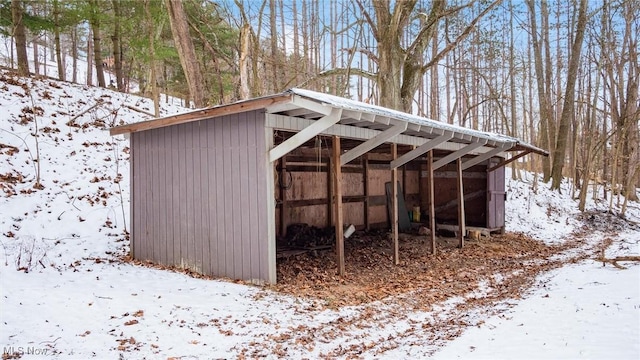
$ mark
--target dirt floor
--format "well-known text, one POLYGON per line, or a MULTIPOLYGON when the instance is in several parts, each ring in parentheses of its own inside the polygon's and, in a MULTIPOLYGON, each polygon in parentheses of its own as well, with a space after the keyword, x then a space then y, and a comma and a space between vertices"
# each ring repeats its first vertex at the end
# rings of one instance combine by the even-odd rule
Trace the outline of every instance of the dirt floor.
POLYGON ((336 259, 333 250, 314 251, 278 259, 277 271, 278 283, 272 287, 279 292, 321 300, 329 307, 363 304, 388 298, 401 299, 406 295, 404 300, 421 299, 413 306, 421 308, 457 295, 461 296, 478 289, 481 283, 495 289, 503 289, 514 297, 532 281, 539 272, 560 265, 548 260, 551 255, 556 254, 570 246, 549 246, 520 234, 493 235, 489 238, 485 237, 472 241, 467 239, 463 248, 458 248, 458 239, 451 237, 437 237, 437 255, 432 255, 429 243, 424 241, 427 237, 414 234, 401 234, 399 238, 400 265, 393 265, 393 244, 387 232, 357 232, 345 242, 346 276, 338 277, 336 259))

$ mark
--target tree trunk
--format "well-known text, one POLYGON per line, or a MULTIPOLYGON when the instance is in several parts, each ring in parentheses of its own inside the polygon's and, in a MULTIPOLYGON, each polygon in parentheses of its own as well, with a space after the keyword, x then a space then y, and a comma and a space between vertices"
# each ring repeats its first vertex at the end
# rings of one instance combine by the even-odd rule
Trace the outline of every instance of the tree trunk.
POLYGON ((249 77, 248 59, 250 50, 251 40, 250 25, 245 23, 242 27, 240 31, 240 41, 239 64, 239 99, 242 100, 250 98, 251 94, 249 84, 249 77))
POLYGON ((77 71, 78 73, 77 64, 78 53, 77 48, 77 27, 73 27, 71 35, 71 44, 72 66, 72 81, 73 83, 77 83, 77 71))
POLYGON ((157 84, 157 66, 155 56, 155 38, 154 23, 153 18, 150 11, 150 0, 145 0, 144 5, 146 17, 146 21, 147 29, 149 40, 150 65, 149 74, 149 83, 151 83, 151 88, 154 105, 154 113, 156 117, 160 117, 159 96, 159 92, 157 84))
POLYGON ((121 27, 120 18, 122 17, 120 5, 120 0, 112 0, 114 12, 114 32, 112 37, 113 51, 114 62, 113 62, 116 79, 116 87, 119 92, 124 92, 123 70, 121 44, 121 27))
POLYGON ((56 58, 58 73, 58 79, 65 81, 66 79, 66 75, 62 58, 62 54, 60 38, 60 15, 59 2, 58 0, 53 0, 54 34, 55 54, 56 58))
POLYGON ((270 43, 271 57, 270 61, 271 67, 271 75, 272 77, 269 82, 272 85, 268 88, 270 92, 276 92, 279 87, 278 82, 278 46, 277 41, 278 37, 278 33, 276 21, 276 11, 275 0, 269 0, 269 9, 270 39, 270 43))
POLYGON ((23 8, 21 0, 11 0, 11 6, 13 29, 13 36, 15 39, 17 58, 18 74, 22 76, 27 76, 29 73, 28 57, 26 43, 26 33, 25 26, 23 22, 23 8))
POLYGON ((565 96, 562 113, 558 130, 556 145, 554 151, 552 173, 552 184, 551 189, 559 191, 562 178, 562 170, 564 165, 566 152, 567 142, 571 118, 574 111, 575 86, 578 67, 580 63, 580 57, 587 19, 587 0, 580 0, 578 20, 575 32, 575 39, 571 51, 567 75, 567 81, 565 91, 565 96))
POLYGON ((174 41, 188 85, 190 94, 196 108, 203 108, 206 104, 206 100, 205 89, 203 85, 203 78, 189 31, 189 27, 187 17, 181 0, 165 0, 165 4, 168 10, 174 41))
MULTIPOLYGON (((509 23, 510 27, 509 40, 509 83, 511 95, 510 107, 510 111, 512 126, 512 132, 510 135, 517 138, 518 134, 517 130, 518 128, 517 124, 516 109, 517 104, 516 101, 517 96, 516 92, 515 75, 516 77, 515 58, 515 53, 514 34, 513 29, 514 23, 513 19, 514 15, 513 3, 509 3, 509 23)), ((514 161, 512 164, 512 179, 515 180, 520 178, 519 173, 518 162, 514 161)))
MULTIPOLYGON (((537 11, 535 7, 535 0, 528 0, 527 3, 529 9, 531 32, 532 39, 531 43, 533 47, 535 72, 537 84, 538 102, 539 102, 540 124, 539 137, 542 148, 549 149, 551 143, 549 137, 549 125, 552 121, 551 119, 552 115, 550 101, 548 97, 548 90, 545 86, 545 75, 542 57, 541 42, 538 38, 538 33, 536 15, 537 11)), ((548 158, 545 156, 542 160, 543 181, 547 183, 551 176, 551 165, 548 158)))
POLYGON ((91 29, 89 29, 89 33, 87 37, 87 63, 86 80, 86 84, 90 86, 94 85, 93 84, 93 68, 94 70, 93 61, 94 61, 93 56, 94 52, 93 51, 93 42, 92 38, 91 29))
MULTIPOLYGON (((37 37, 34 37, 32 42, 33 56, 34 74, 39 75, 40 73, 39 52, 39 47, 37 41, 37 37)), ((45 61, 45 76, 46 74, 46 55, 44 59, 45 61)))
POLYGON ((93 52, 97 79, 99 87, 106 87, 106 84, 104 74, 103 62, 101 46, 101 40, 100 25, 101 27, 98 11, 99 13, 101 4, 96 0, 91 0, 90 3, 91 9, 90 24, 93 35, 93 52))
MULTIPOLYGON (((594 168, 595 158, 594 154, 595 150, 592 144, 597 131, 597 107, 601 76, 597 75, 594 77, 596 81, 593 92, 590 79, 587 88, 587 99, 591 101, 586 112, 586 119, 584 127, 584 140, 585 154, 583 158, 583 180, 580 191, 578 207, 580 211, 584 211, 586 207, 586 201, 589 182, 592 170, 594 168)), ((595 74, 600 74, 602 64, 604 61, 604 53, 601 51, 595 74)), ((603 41, 604 36, 599 40, 603 41)), ((606 145, 602 147, 607 148, 606 145)))

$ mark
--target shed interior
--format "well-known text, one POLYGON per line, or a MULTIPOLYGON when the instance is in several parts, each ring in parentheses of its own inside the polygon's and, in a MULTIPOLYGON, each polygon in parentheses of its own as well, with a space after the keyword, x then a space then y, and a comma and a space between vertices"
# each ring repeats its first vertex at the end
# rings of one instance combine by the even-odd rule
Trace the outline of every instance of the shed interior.
MULTIPOLYGON (((284 256, 292 250, 290 239, 296 238, 299 250, 329 249, 329 239, 317 239, 325 236, 331 238, 335 224, 333 180, 331 172, 331 158, 332 137, 319 135, 281 158, 275 164, 275 218, 278 256, 284 256), (303 237, 312 237, 307 241, 297 238, 299 231, 303 237), (311 235, 306 227, 318 228, 311 235), (324 240, 325 244, 317 244, 318 240, 324 240)), ((392 223, 389 198, 385 189, 390 185, 392 174, 389 164, 392 159, 392 144, 382 144, 342 167, 342 177, 343 227, 353 225, 356 230, 390 229, 392 223)), ((494 157, 463 171, 465 225, 485 229, 487 233, 504 230, 504 168, 500 167, 487 173, 487 169, 505 159, 500 157, 494 157), (502 196, 502 201, 490 201, 495 196, 502 196)), ((412 227, 405 232, 415 232, 419 226, 429 226, 429 200, 427 162, 427 156, 419 156, 398 168, 398 188, 401 195, 401 210, 406 213, 412 227)), ((442 230, 458 224, 458 192, 456 184, 457 173, 455 163, 444 166, 434 171, 434 187, 438 190, 434 194, 435 222, 442 230)), ((363 141, 344 139, 341 143, 341 149, 344 153, 360 145, 363 141)), ((281 131, 274 134, 274 142, 277 146, 295 133, 281 131)), ((414 146, 398 145, 397 156, 401 156, 413 150, 414 146)), ((436 149, 433 156, 435 162, 451 152, 436 149)), ((467 156, 463 159, 470 159, 474 156, 467 156)), ((453 233, 449 231, 440 232, 446 234, 453 233)))

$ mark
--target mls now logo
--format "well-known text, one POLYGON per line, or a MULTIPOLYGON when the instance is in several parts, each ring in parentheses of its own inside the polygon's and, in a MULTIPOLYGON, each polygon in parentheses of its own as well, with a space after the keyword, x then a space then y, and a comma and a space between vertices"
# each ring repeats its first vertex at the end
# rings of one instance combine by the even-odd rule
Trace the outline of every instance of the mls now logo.
POLYGON ((17 347, 11 346, 9 347, 3 347, 3 359, 7 358, 9 359, 16 355, 20 356, 25 355, 46 355, 49 349, 45 348, 37 348, 32 346, 30 347, 17 347))

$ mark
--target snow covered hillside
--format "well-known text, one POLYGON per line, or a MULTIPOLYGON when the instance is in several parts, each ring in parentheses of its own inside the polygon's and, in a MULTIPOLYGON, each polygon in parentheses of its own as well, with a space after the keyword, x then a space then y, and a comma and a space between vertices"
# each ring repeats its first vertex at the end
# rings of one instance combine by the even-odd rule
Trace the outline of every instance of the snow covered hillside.
MULTIPOLYGON (((591 201, 586 213, 580 213, 566 186, 561 196, 540 183, 534 192, 533 175, 525 172, 523 181, 508 181, 507 231, 522 233, 549 244, 567 244, 566 250, 554 256, 567 264, 536 277, 533 288, 521 297, 491 300, 492 288, 502 286, 498 275, 464 297, 453 296, 432 304, 431 310, 406 309, 393 305, 395 299, 339 308, 326 307, 322 301, 281 294, 271 289, 220 280, 198 279, 180 273, 132 264, 122 259, 128 251, 129 193, 128 141, 122 137, 110 137, 106 129, 115 124, 145 120, 154 107, 148 99, 46 79, 22 78, 0 69, 0 280, 0 341, 4 358, 42 358, 42 354, 62 359, 143 359, 172 358, 193 359, 261 357, 308 358, 552 358, 639 359, 640 355, 640 263, 621 262, 625 270, 593 260, 600 256, 640 255, 640 204, 630 203, 626 220, 606 213, 608 203, 591 201), (460 305, 482 297, 491 307, 460 305)), ((165 115, 187 110, 165 105, 161 113, 165 115)))

